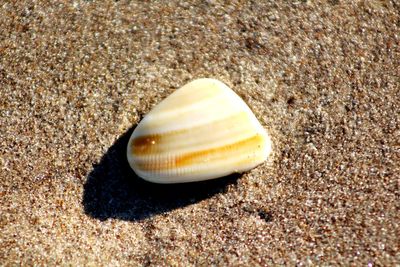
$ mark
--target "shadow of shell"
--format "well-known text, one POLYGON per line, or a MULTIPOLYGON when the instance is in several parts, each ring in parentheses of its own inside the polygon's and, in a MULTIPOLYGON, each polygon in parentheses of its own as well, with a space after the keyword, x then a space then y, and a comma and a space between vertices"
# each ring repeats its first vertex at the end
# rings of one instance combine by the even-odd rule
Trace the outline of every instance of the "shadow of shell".
POLYGON ((199 182, 180 184, 155 184, 147 182, 136 175, 129 165, 126 156, 126 148, 130 137, 135 127, 132 127, 119 138, 108 150, 103 156, 98 164, 94 165, 93 169, 87 177, 84 187, 83 198, 82 203, 86 214, 91 217, 101 220, 106 220, 110 218, 132 221, 142 220, 158 214, 166 213, 171 210, 189 205, 211 197, 216 194, 224 192, 229 185, 235 185, 241 174, 236 174, 213 180, 199 182))

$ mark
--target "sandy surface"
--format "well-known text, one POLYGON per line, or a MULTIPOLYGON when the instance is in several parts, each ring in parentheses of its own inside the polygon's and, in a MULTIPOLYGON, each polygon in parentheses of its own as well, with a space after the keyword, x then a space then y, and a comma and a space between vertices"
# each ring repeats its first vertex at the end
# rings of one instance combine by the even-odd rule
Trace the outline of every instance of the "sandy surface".
POLYGON ((229 1, 225 4, 213 0, 181 4, 177 1, 154 2, 150 1, 77 1, 2 1, 0 7, 0 266, 17 264, 130 265, 302 265, 341 264, 394 266, 400 262, 400 5, 397 0, 343 1, 229 1), (128 136, 137 123, 152 107, 188 81, 201 77, 212 77, 224 81, 245 100, 271 134, 275 151, 268 162, 243 175, 195 185, 155 186, 140 181, 128 167, 124 154, 128 136))

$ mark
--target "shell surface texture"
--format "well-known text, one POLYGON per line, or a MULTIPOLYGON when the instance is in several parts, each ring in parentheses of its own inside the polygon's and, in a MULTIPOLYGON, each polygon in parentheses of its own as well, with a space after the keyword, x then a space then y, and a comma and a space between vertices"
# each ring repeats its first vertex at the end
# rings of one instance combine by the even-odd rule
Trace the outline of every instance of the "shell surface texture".
POLYGON ((127 148, 127 157, 130 165, 137 175, 148 181, 156 183, 176 183, 191 182, 212 179, 246 171, 251 169, 265 161, 271 151, 271 142, 270 138, 251 110, 241 98, 225 84, 215 79, 203 78, 192 81, 174 92, 151 110, 136 127, 130 138, 127 148))

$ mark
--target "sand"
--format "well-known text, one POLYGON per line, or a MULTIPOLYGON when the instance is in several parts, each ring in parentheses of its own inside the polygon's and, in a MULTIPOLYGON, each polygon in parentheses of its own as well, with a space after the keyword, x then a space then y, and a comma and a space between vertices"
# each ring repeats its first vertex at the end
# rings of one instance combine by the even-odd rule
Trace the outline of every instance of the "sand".
POLYGON ((394 266, 400 263, 400 3, 394 0, 344 1, 196 1, 185 4, 180 1, 77 1, 2 1, 0 8, 0 265, 84 265, 101 266, 152 265, 199 266, 218 265, 321 265, 394 266), (226 83, 243 98, 272 137, 274 149, 269 161, 244 174, 198 184, 163 186, 144 183, 130 169, 124 156, 127 138, 139 121, 155 105, 185 83, 199 77, 214 77, 226 83))

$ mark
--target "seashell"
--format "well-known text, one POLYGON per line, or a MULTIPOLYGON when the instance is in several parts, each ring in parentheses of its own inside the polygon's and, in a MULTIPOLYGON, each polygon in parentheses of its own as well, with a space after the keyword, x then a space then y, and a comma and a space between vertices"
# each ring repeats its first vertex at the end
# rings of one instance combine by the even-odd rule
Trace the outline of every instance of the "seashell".
POLYGON ((127 157, 130 165, 137 175, 148 181, 156 183, 173 183, 190 182, 211 179, 249 170, 260 164, 266 160, 271 151, 271 141, 269 136, 245 102, 225 84, 215 79, 204 78, 195 80, 177 90, 151 110, 138 125, 130 137, 127 149, 127 157))

